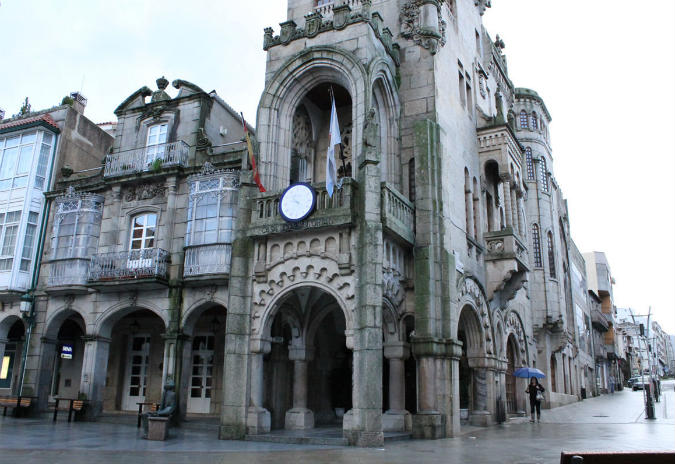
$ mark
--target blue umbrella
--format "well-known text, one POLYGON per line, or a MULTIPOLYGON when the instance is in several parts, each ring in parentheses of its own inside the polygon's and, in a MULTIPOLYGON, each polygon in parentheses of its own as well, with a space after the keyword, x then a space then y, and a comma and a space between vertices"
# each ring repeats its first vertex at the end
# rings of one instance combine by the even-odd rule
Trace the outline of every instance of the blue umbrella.
POLYGON ((529 378, 533 377, 538 378, 544 378, 545 374, 541 370, 534 368, 525 367, 517 369, 512 373, 515 377, 524 378, 529 378))

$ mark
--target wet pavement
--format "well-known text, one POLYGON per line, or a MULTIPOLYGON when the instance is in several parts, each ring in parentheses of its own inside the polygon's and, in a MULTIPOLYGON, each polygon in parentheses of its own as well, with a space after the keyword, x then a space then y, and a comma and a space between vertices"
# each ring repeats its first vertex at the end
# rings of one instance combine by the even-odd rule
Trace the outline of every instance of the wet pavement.
POLYGON ((170 440, 161 443, 143 440, 134 425, 102 423, 52 423, 47 419, 17 419, 0 416, 0 463, 17 463, 47 462, 51 464, 69 463, 120 463, 129 464, 150 462, 199 464, 204 463, 260 464, 267 463, 361 463, 365 464, 404 463, 512 463, 521 464, 558 463, 561 450, 675 450, 675 402, 674 383, 664 382, 662 401, 656 404, 656 420, 644 419, 642 391, 625 390, 552 410, 542 410, 542 423, 532 424, 521 420, 484 429, 470 428, 461 437, 433 441, 411 440, 387 443, 383 449, 363 449, 334 446, 318 446, 217 440, 212 430, 174 429, 170 440))

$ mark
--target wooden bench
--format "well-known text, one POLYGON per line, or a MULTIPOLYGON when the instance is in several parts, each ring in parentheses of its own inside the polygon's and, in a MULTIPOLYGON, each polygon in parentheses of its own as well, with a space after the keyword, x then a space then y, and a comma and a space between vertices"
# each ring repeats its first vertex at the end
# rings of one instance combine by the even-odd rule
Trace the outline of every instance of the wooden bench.
POLYGON ((57 421, 58 411, 60 410, 64 411, 68 411, 68 422, 70 422, 78 416, 73 417, 73 412, 79 412, 83 410, 86 406, 87 402, 84 400, 73 399, 63 398, 55 398, 53 419, 53 423, 57 421), (68 402, 68 407, 59 407, 59 402, 68 402))
POLYGON ((18 411, 21 409, 27 410, 31 405, 32 401, 36 397, 20 396, 15 397, 0 397, 0 407, 4 407, 3 416, 6 416, 8 407, 14 409, 15 416, 19 416, 18 411))
POLYGON ((156 412, 158 409, 159 404, 158 403, 150 402, 139 402, 137 403, 138 407, 137 428, 141 427, 142 420, 142 416, 144 412, 143 408, 145 406, 149 407, 145 410, 151 412, 156 412))
POLYGON ((675 460, 675 451, 631 451, 629 452, 561 452, 560 464, 632 464, 636 463, 645 464, 672 464, 675 460))

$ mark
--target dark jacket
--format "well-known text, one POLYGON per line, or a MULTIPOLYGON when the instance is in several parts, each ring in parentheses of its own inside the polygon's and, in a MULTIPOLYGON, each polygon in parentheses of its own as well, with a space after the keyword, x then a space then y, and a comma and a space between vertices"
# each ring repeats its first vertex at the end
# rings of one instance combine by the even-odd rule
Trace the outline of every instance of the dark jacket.
POLYGON ((538 400, 536 400, 537 391, 541 391, 543 393, 545 390, 541 384, 537 383, 534 387, 530 384, 528 384, 528 387, 525 392, 529 394, 530 403, 534 403, 538 400))

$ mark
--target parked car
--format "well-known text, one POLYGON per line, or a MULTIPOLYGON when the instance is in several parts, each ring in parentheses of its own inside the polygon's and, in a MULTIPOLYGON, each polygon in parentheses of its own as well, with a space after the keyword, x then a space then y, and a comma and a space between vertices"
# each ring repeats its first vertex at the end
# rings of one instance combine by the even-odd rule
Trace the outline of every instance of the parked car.
POLYGON ((635 381, 639 380, 642 378, 639 376, 634 376, 627 380, 626 385, 627 387, 632 388, 633 385, 635 381))
POLYGON ((643 390, 645 386, 649 384, 649 378, 645 377, 643 381, 642 378, 639 378, 633 382, 632 386, 632 390, 634 391, 639 390, 643 390))

